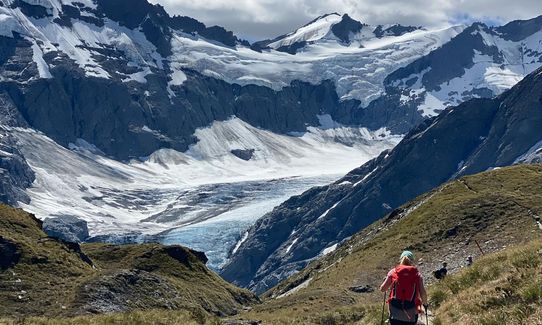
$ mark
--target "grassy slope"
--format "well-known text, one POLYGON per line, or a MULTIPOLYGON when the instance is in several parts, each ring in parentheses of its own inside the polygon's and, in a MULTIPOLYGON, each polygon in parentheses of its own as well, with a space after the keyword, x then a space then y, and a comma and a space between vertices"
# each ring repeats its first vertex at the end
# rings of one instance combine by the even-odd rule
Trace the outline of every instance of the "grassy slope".
MULTIPOLYGON (((234 313, 246 304, 255 302, 254 295, 245 290, 234 287, 206 268, 195 253, 179 246, 167 247, 155 244, 117 246, 96 244, 81 246, 82 252, 77 252, 78 247, 49 238, 41 229, 41 223, 31 215, 20 210, 0 205, 0 243, 16 244, 19 257, 17 262, 9 267, 0 268, 0 318, 37 316, 58 317, 73 316, 87 313, 88 308, 112 297, 120 297, 122 310, 168 308, 182 311, 169 314, 163 313, 163 317, 190 317, 198 319, 211 318, 211 315, 221 315, 234 313), (114 277, 123 272, 142 276, 131 283, 132 278, 114 277), (91 258, 91 263, 85 262, 83 254, 91 258), (95 288, 109 288, 104 291, 95 288)), ((128 313, 110 317, 118 319, 141 317, 139 313, 128 313)), ((38 323, 48 319, 33 319, 38 323)), ((108 319, 104 315, 97 319, 108 319)))
POLYGON ((535 222, 536 215, 542 215, 542 165, 528 165, 505 168, 464 178, 454 181, 420 197, 399 209, 383 220, 376 223, 355 236, 333 253, 312 263, 304 270, 265 294, 265 302, 242 317, 249 319, 258 319, 268 323, 291 323, 323 324, 363 322, 362 323, 380 322, 380 310, 378 306, 383 296, 379 293, 359 294, 348 291, 347 287, 367 284, 376 289, 386 273, 394 264, 402 249, 411 249, 417 254, 420 268, 427 279, 431 279, 430 273, 446 260, 454 271, 460 269, 467 255, 480 256, 475 240, 479 242, 486 253, 501 250, 507 246, 525 243, 542 237, 542 233, 535 222), (284 298, 276 298, 307 280, 311 279, 308 286, 284 298))
POLYGON ((494 325, 507 324, 542 324, 542 240, 536 240, 528 244, 508 249, 501 252, 482 257, 471 268, 466 268, 460 272, 431 287, 430 294, 432 305, 438 306, 434 324, 494 325))

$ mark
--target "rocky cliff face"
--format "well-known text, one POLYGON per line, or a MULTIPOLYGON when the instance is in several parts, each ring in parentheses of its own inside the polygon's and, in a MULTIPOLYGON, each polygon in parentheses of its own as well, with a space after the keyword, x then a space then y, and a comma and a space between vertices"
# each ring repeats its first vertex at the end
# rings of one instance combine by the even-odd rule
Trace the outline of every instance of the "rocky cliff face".
POLYGON ((24 190, 29 187, 34 182, 35 176, 32 170, 19 150, 16 149, 15 140, 4 130, 0 128, 0 202, 4 202, 15 206, 19 202, 24 202, 28 203, 30 199, 24 190))
POLYGON ((437 117, 426 121, 410 132, 395 149, 362 166, 335 183, 328 186, 312 189, 297 197, 292 198, 258 221, 222 273, 225 278, 243 286, 247 286, 258 292, 262 292, 298 270, 331 246, 350 236, 409 200, 451 179, 503 166, 512 165, 530 154, 538 152, 542 135, 539 126, 542 121, 542 71, 538 70, 530 75, 511 90, 494 99, 476 99, 446 110, 437 117))

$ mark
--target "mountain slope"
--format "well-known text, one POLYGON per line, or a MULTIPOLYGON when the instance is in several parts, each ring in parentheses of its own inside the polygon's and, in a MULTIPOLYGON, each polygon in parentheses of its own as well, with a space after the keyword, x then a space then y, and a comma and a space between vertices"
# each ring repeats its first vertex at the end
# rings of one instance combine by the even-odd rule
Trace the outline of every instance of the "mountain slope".
MULTIPOLYGON (((263 295, 264 302, 242 318, 261 319, 271 324, 290 323, 294 321, 301 324, 323 324, 325 319, 334 319, 338 323, 348 324, 363 320, 363 324, 379 324, 382 296, 377 289, 388 270, 395 264, 402 250, 409 249, 415 252, 419 267, 429 285, 435 281, 431 273, 441 266, 442 261, 448 262, 450 273, 459 272, 465 265, 467 255, 473 255, 476 262, 481 256, 477 242, 485 254, 542 239, 542 229, 540 225, 540 216, 542 212, 542 165, 519 165, 465 177, 447 183, 398 208, 381 220, 376 222, 339 245, 335 251, 314 261, 302 270, 263 295), (348 288, 353 287, 364 288, 369 291, 357 293, 348 288), (353 318, 342 322, 340 317, 353 318)), ((430 297, 434 302, 435 290, 431 289, 430 297)))
POLYGON ((145 309, 172 309, 198 312, 210 315, 234 314, 246 304, 257 302, 257 298, 248 292, 230 285, 205 267, 207 259, 204 254, 178 246, 164 246, 155 244, 115 246, 97 244, 81 246, 47 237, 41 228, 41 222, 28 213, 2 205, 0 209, 0 250, 2 258, 0 264, 0 317, 55 316, 67 316, 91 313, 120 312, 145 309))
POLYGON ((541 306, 542 302, 541 263, 542 265, 542 242, 538 240, 528 244, 512 248, 500 253, 481 258, 469 268, 447 279, 432 289, 431 295, 436 307, 434 324, 465 324, 465 325, 490 323, 511 324, 538 324, 542 322, 541 306))
POLYGON ((262 292, 278 283, 279 279, 283 279, 300 269, 326 249, 357 232, 409 200, 451 179, 519 162, 524 155, 539 149, 542 136, 539 126, 542 121, 542 72, 537 70, 509 91, 494 99, 476 99, 446 110, 437 117, 427 121, 409 133, 397 147, 351 172, 342 179, 330 185, 312 189, 297 197, 292 198, 258 221, 222 273, 225 278, 238 284, 262 292), (249 266, 241 268, 237 265, 249 266))

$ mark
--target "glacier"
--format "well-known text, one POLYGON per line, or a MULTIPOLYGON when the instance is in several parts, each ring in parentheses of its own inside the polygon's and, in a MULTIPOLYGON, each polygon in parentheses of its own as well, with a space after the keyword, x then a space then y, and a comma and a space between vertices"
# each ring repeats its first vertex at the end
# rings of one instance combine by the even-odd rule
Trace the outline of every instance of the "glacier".
POLYGON ((153 238, 165 243, 183 244, 206 252, 210 260, 210 266, 216 269, 225 262, 230 250, 246 230, 259 218, 290 197, 301 193, 309 188, 334 181, 347 171, 371 159, 384 150, 394 147, 402 139, 383 130, 372 132, 362 128, 343 127, 328 129, 314 127, 304 134, 281 135, 256 128, 237 118, 233 118, 196 131, 198 142, 183 153, 168 149, 159 150, 150 156, 128 162, 121 162, 107 158, 95 147, 82 140, 70 145, 70 149, 64 148, 40 132, 22 128, 13 128, 9 131, 17 140, 17 144, 36 175, 36 182, 26 191, 32 200, 27 204, 21 202, 20 206, 41 219, 66 215, 74 216, 87 221, 92 236, 135 234, 138 239, 153 238), (235 149, 254 149, 254 156, 247 162, 231 153, 235 149))

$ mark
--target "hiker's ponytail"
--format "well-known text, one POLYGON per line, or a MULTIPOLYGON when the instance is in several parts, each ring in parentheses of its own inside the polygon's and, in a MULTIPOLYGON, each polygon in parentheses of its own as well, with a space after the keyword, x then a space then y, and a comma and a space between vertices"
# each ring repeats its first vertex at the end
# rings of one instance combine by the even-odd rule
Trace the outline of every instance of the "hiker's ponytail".
POLYGON ((400 265, 402 265, 413 266, 413 262, 406 256, 403 256, 400 260, 400 265))

